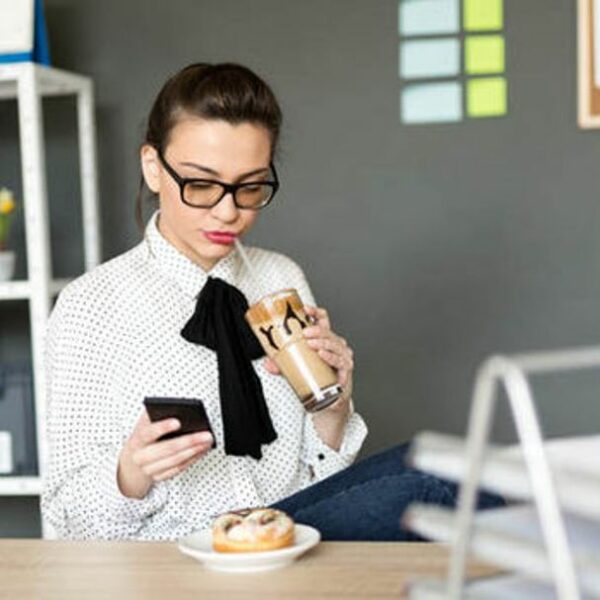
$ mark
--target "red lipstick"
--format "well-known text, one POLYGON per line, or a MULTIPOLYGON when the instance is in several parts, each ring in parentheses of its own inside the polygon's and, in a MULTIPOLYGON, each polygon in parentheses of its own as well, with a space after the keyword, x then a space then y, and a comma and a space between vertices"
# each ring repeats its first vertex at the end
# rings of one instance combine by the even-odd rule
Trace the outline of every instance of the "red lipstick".
POLYGON ((204 234, 208 240, 213 243, 225 245, 230 245, 234 244, 237 236, 236 234, 231 232, 215 231, 205 231, 204 234))

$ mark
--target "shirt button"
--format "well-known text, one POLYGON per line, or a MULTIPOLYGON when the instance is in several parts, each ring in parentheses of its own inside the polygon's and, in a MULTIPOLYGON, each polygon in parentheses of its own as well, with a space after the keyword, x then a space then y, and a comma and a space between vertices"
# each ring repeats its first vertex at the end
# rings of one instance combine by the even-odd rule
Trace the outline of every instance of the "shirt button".
POLYGON ((325 459, 325 455, 321 453, 318 454, 318 458, 319 460, 323 460, 325 459))

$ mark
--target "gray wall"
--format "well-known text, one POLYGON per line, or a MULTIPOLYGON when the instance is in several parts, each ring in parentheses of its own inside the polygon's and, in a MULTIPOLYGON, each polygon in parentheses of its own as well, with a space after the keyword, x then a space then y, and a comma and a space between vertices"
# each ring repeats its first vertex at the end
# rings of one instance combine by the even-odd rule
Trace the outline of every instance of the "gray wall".
MULTIPOLYGON (((461 124, 409 127, 398 124, 397 0, 279 0, 133 1, 46 0, 54 64, 92 76, 96 83, 105 259, 124 251, 138 240, 132 208, 138 181, 137 150, 147 109, 160 84, 172 71, 189 62, 234 60, 255 68, 272 84, 282 103, 286 120, 279 163, 284 187, 275 205, 263 214, 251 241, 290 254, 304 267, 321 304, 330 310, 336 330, 348 337, 357 352, 356 403, 371 427, 366 454, 406 439, 422 428, 463 433, 475 367, 490 353, 597 343, 600 338, 600 203, 597 198, 600 134, 576 129, 576 24, 574 3, 563 0, 505 0, 509 115, 505 119, 471 120, 461 124)), ((77 188, 74 121, 67 100, 48 102, 53 227, 57 268, 68 275, 79 270, 76 202, 77 188)), ((543 420, 548 433, 590 432, 598 430, 600 377, 591 374, 542 380, 535 386, 543 400, 543 420)), ((26 311, 18 302, 0 316, 0 360, 27 355, 26 311)), ((19 187, 14 107, 0 105, 0 179, 19 187)), ((23 534, 36 532, 33 509, 0 501, 0 533, 9 534, 8 519, 23 518, 23 534)), ((499 438, 510 439, 512 427, 505 414, 500 418, 499 438)))

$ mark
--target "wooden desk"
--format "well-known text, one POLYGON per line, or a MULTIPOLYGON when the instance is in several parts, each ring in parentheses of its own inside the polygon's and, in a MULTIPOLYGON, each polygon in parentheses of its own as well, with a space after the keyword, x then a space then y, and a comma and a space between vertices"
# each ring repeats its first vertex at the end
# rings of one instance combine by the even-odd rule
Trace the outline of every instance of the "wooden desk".
MULTIPOLYGON (((174 543, 101 542, 73 542, 30 540, 0 540, 0 598, 8 600, 38 599, 67 600, 139 600, 269 599, 273 600, 335 598, 373 598, 382 599, 403 597, 406 582, 417 576, 444 574, 447 563, 448 552, 446 547, 436 544, 412 543, 322 543, 289 567, 268 573, 246 574, 226 574, 208 571, 197 561, 180 553, 174 543)), ((489 575, 493 570, 482 565, 471 565, 470 574, 475 575, 489 575)))

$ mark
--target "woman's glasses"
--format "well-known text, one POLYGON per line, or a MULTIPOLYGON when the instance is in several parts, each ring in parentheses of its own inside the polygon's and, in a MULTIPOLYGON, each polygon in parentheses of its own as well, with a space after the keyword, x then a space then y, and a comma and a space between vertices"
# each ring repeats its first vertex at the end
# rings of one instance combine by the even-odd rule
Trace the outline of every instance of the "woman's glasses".
POLYGON ((211 208, 220 202, 227 194, 231 192, 236 207, 240 209, 253 210, 260 210, 269 204, 275 195, 279 187, 279 180, 273 163, 269 164, 273 177, 273 181, 252 181, 236 184, 230 184, 216 180, 199 178, 182 178, 167 162, 161 151, 157 151, 159 159, 169 174, 178 185, 180 189, 180 197, 183 203, 194 208, 211 208))

